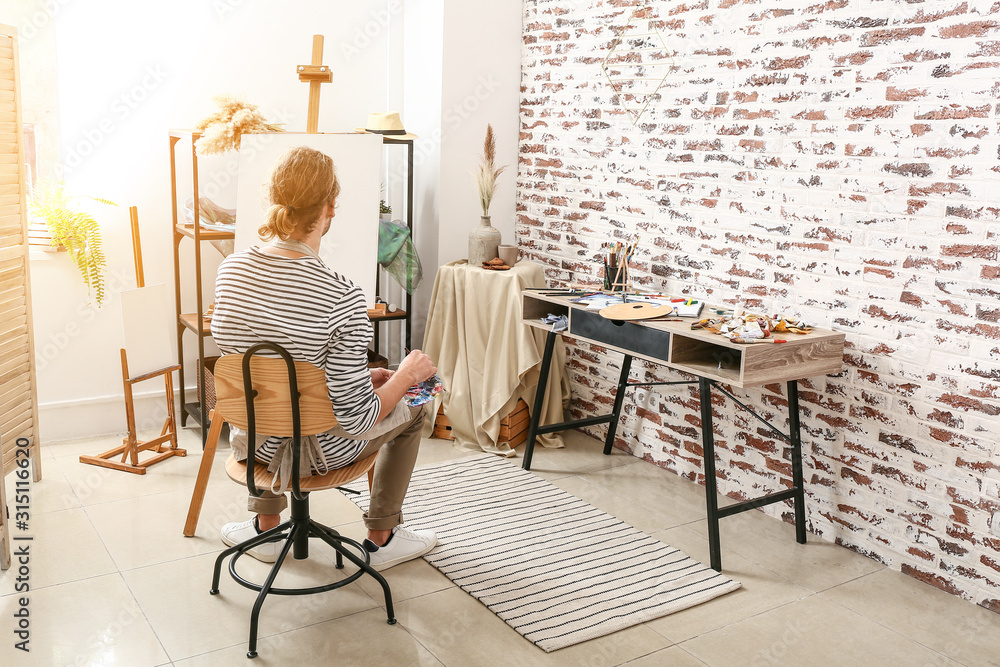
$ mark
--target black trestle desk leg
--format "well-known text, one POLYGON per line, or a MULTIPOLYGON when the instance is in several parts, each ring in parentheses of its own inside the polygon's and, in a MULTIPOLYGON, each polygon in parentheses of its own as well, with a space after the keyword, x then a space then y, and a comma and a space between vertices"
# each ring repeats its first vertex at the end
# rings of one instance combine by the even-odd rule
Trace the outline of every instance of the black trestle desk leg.
POLYGON ((560 333, 550 330, 547 334, 539 371, 539 377, 529 422, 529 429, 522 464, 524 470, 530 469, 533 452, 541 413, 550 370, 550 366, 553 354, 555 342, 560 333))
POLYGON ((610 455, 613 447, 622 404, 627 386, 632 358, 631 355, 626 354, 623 359, 619 382, 617 387, 611 421, 609 423, 604 450, 604 455, 610 455))
POLYGON ((798 388, 796 380, 787 381, 787 391, 790 434, 794 493, 794 506, 796 533, 796 541, 804 545, 807 541, 804 490, 804 483, 802 463, 802 452, 799 413, 798 388))
POLYGON ((721 572, 721 543, 719 525, 717 486, 715 463, 713 421, 712 422, 711 381, 706 378, 699 378, 704 465, 710 556, 710 566, 715 570, 721 572))

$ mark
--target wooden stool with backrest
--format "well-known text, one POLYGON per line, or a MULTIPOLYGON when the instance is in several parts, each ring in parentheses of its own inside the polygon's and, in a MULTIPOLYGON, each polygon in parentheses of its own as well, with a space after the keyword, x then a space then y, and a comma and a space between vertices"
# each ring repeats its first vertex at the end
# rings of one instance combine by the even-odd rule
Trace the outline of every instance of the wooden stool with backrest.
MULTIPOLYGON (((228 571, 236 582, 259 593, 251 613, 248 658, 256 657, 259 612, 267 595, 306 595, 327 591, 350 584, 366 573, 374 577, 383 588, 389 625, 395 622, 390 590, 385 579, 369 565, 369 555, 359 543, 311 519, 309 515, 309 493, 316 491, 337 488, 368 474, 370 489, 376 454, 325 474, 291 479, 291 515, 289 520, 221 553, 215 563, 211 594, 218 594, 222 562, 232 555, 228 571), (308 558, 309 537, 318 538, 336 550, 336 568, 342 568, 345 557, 359 569, 340 581, 320 586, 291 589, 273 587, 273 583, 289 551, 298 560, 308 558), (263 585, 248 581, 236 572, 236 560, 253 547, 279 538, 285 542, 263 585)), ((231 454, 226 464, 227 473, 233 480, 246 485, 252 495, 259 497, 262 489, 270 489, 274 478, 264 465, 254 460, 254 444, 257 432, 292 438, 293 471, 299 469, 301 438, 331 430, 337 423, 330 403, 324 372, 309 363, 293 361, 287 351, 274 343, 259 343, 240 355, 226 355, 219 359, 215 368, 217 403, 211 422, 206 453, 214 452, 224 421, 247 432, 248 454, 246 462, 239 462, 231 454), (281 358, 254 356, 263 350, 278 354, 281 358)))

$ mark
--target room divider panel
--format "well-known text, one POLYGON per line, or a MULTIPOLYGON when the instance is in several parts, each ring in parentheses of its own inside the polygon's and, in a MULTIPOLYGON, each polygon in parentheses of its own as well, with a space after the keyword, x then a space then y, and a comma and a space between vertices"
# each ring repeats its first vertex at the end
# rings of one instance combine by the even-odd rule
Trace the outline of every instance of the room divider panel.
MULTIPOLYGON (((18 458, 29 458, 34 482, 40 480, 41 473, 37 423, 37 405, 30 295, 24 156, 18 80, 17 31, 13 26, 0 25, 0 472, 0 551, 0 568, 5 569, 10 565, 10 519, 18 517, 17 508, 8 515, 4 476, 18 468, 18 458)), ((30 529, 30 522, 17 523, 24 532, 30 529)), ((18 477, 19 491, 30 481, 18 477)))

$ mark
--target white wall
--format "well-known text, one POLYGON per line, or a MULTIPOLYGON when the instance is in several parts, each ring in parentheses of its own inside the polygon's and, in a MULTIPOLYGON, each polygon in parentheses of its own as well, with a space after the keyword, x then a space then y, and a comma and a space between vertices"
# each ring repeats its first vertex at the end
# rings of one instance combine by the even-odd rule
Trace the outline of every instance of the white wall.
POLYGON ((497 165, 507 165, 507 171, 500 177, 498 189, 490 210, 493 226, 500 230, 503 243, 513 243, 515 223, 515 189, 519 126, 522 2, 469 2, 465 0, 445 0, 443 53, 442 128, 441 158, 439 264, 467 257, 469 231, 480 224, 481 209, 472 173, 480 163, 487 124, 493 124, 497 147, 497 165))
MULTIPOLYGON (((118 208, 95 207, 104 233, 110 299, 101 311, 91 306, 79 277, 63 253, 31 262, 42 438, 48 442, 123 431, 124 423, 118 353, 122 337, 116 292, 135 286, 127 206, 139 207, 146 283, 173 283, 167 129, 189 127, 212 111, 211 96, 224 92, 243 93, 273 121, 285 122, 289 130, 304 130, 308 87, 298 81, 293 67, 310 61, 312 34, 326 35, 325 63, 332 67, 335 81, 322 87, 320 131, 346 131, 364 125, 369 112, 400 109, 407 128, 421 136, 416 145, 416 244, 424 265, 425 281, 414 301, 413 344, 421 345, 425 315, 437 266, 467 256, 467 234, 479 221, 480 212, 472 172, 480 160, 486 125, 492 122, 497 137, 498 163, 508 165, 490 212, 505 242, 513 242, 521 41, 521 2, 475 3, 452 0, 361 0, 350 3, 309 0, 286 4, 275 0, 182 0, 159 4, 107 0, 73 3, 19 0, 7 22, 20 26, 32 14, 45 16, 40 32, 55 31, 57 72, 33 71, 25 61, 23 77, 57 79, 65 183, 71 192, 116 200, 118 208)), ((235 203, 236 154, 200 161, 202 193, 229 207, 235 203)), ((183 311, 194 311, 192 242, 182 242, 183 311)), ((188 391, 194 387, 196 340, 185 333, 188 391)), ((205 273, 212 277, 221 256, 207 244, 203 247, 205 273)), ((148 399, 139 420, 153 426, 161 402, 148 399)), ((151 384, 143 393, 156 398, 163 390, 151 384)), ((211 300, 211 279, 204 288, 205 304, 211 300)))
POLYGON ((415 146, 417 158, 416 179, 417 247, 425 268, 425 281, 414 299, 414 344, 421 344, 436 266, 467 257, 468 233, 480 223, 481 212, 473 173, 480 162, 487 124, 492 124, 497 138, 497 164, 507 165, 490 210, 493 225, 501 231, 503 242, 513 244, 515 224, 515 183, 519 132, 522 2, 475 3, 458 0, 408 0, 405 4, 405 63, 404 104, 407 126, 421 135, 415 146))
POLYGON ((412 324, 414 346, 421 346, 427 311, 436 269, 439 265, 439 235, 441 163, 442 91, 444 28, 444 0, 410 0, 405 4, 403 47, 404 76, 402 81, 403 111, 405 122, 419 137, 414 143, 414 176, 415 244, 424 269, 424 280, 414 297, 412 324))
MULTIPOLYGON (((224 92, 243 93, 272 120, 285 122, 289 130, 304 131, 309 86, 298 82, 294 66, 310 62, 313 33, 326 35, 324 63, 332 67, 335 81, 322 87, 320 131, 347 131, 364 124, 369 112, 386 109, 386 0, 361 0, 353 3, 220 0, 180 0, 155 5, 119 0, 94 0, 63 5, 55 16, 64 176, 69 191, 108 198, 120 204, 120 208, 100 210, 111 293, 134 286, 127 206, 139 206, 146 282, 172 284, 168 145, 167 128, 189 127, 212 110, 211 96, 224 92)), ((125 427, 118 355, 122 337, 117 301, 112 293, 108 305, 99 311, 89 306, 84 287, 64 254, 31 263, 43 442, 120 431, 125 427)), ((202 191, 227 206, 235 203, 235 154, 202 162, 202 191)), ((184 311, 194 311, 192 242, 183 242, 182 266, 186 271, 184 311)), ((205 272, 211 277, 221 256, 207 244, 203 248, 205 272)), ((197 349, 194 335, 185 333, 185 351, 190 361, 197 349)), ((191 388, 196 377, 192 361, 186 379, 191 388)), ((147 391, 155 396, 163 391, 151 383, 147 391)), ((211 280, 205 288, 206 304, 211 300, 211 280)))

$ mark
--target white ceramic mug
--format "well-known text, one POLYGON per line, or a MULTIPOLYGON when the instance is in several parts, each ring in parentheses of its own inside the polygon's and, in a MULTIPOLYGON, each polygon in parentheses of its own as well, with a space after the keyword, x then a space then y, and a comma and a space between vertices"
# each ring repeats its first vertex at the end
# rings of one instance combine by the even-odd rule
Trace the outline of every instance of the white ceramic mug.
POLYGON ((516 263, 518 254, 518 247, 514 245, 500 245, 498 248, 498 256, 507 266, 512 266, 516 263))

